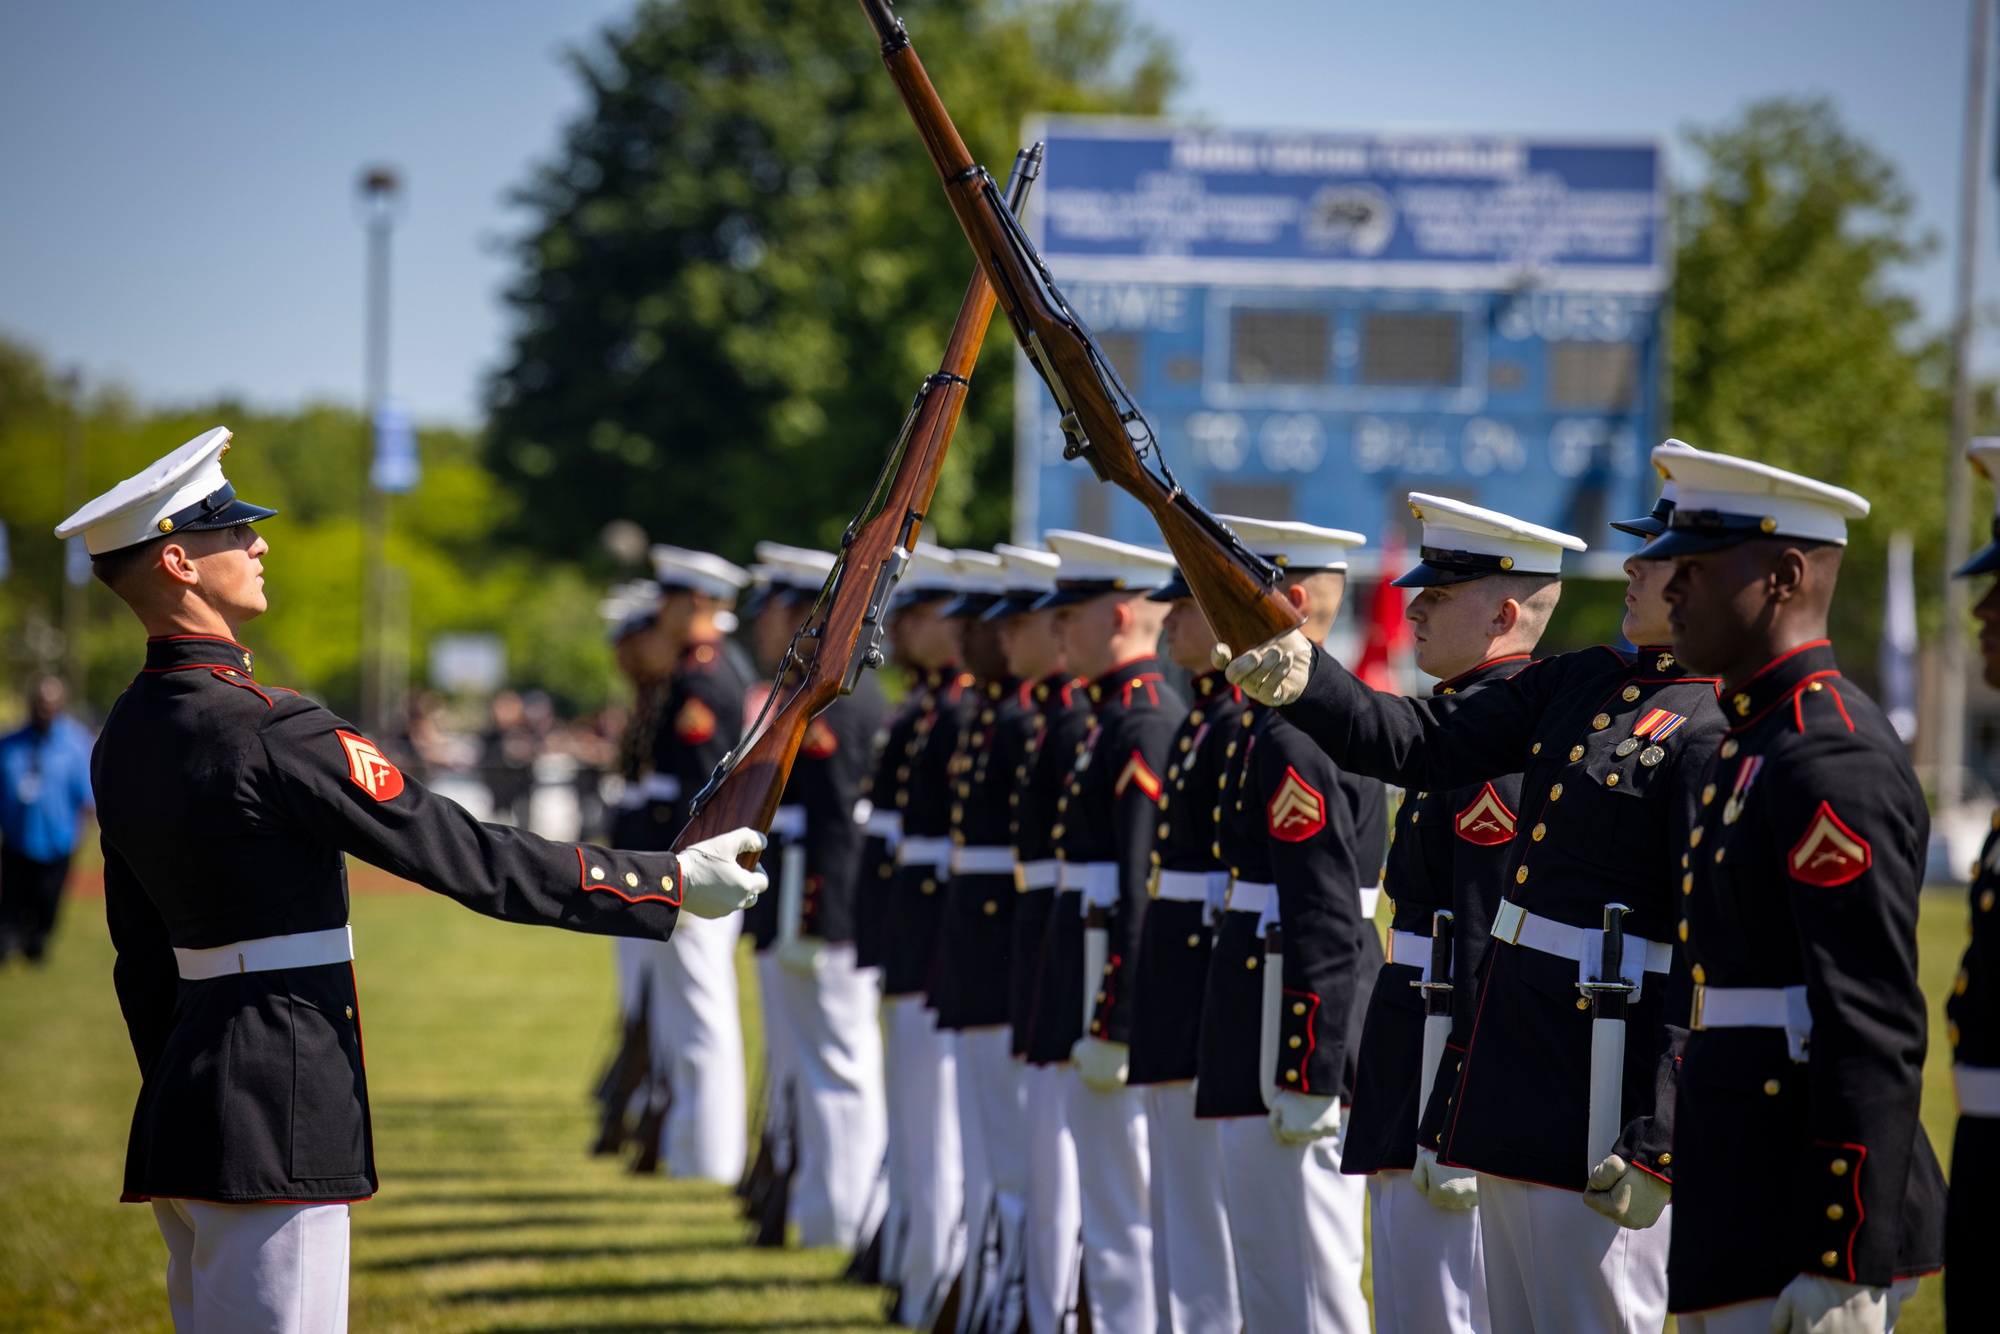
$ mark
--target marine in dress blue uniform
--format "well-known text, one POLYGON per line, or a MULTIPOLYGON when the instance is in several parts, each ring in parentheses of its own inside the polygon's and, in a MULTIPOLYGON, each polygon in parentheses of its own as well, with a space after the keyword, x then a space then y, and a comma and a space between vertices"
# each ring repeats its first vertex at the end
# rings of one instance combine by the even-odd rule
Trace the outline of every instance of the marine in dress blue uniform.
MULTIPOLYGON (((1594 979, 1605 907, 1629 906, 1622 977, 1631 986, 1621 1070, 1602 1071, 1618 1090, 1614 1147, 1624 1167, 1663 1182, 1673 1171, 1671 1098, 1661 1103, 1658 1082, 1681 1035, 1666 1006, 1678 893, 1674 851, 1696 808, 1697 779, 1723 727, 1710 678, 1694 677, 1665 647, 1595 648, 1547 658, 1475 691, 1416 700, 1375 693, 1327 654, 1283 640, 1230 665, 1249 693, 1288 700, 1283 713, 1343 766, 1418 791, 1456 788, 1522 773, 1521 800, 1468 1047, 1443 1095, 1441 1164, 1477 1173, 1489 1305, 1496 1326, 1552 1329, 1653 1326, 1664 1314, 1666 1227, 1629 1229, 1593 1216, 1568 1194, 1583 1190, 1596 1160, 1589 1142, 1594 1021, 1578 984, 1594 979)), ((1561 551, 1584 546, 1573 537, 1445 498, 1412 493, 1411 503, 1426 527, 1420 563, 1444 579, 1470 573, 1559 576, 1561 551)))
POLYGON ((1078 1168, 1084 1295, 1094 1329, 1151 1329, 1156 1319, 1151 1259, 1146 1126, 1143 1094, 1125 1084, 1133 1010, 1130 997, 1137 966, 1137 945, 1149 899, 1150 858, 1168 748, 1186 707, 1168 684, 1155 652, 1166 607, 1145 597, 1173 568, 1164 552, 1080 533, 1054 529, 1044 538, 1062 560, 1058 588, 1039 604, 1058 609, 1070 669, 1089 679, 1090 721, 1065 783, 1053 832, 1060 868, 1059 892, 1049 920, 1033 1059, 1069 1058, 1058 1077, 1078 1168))
POLYGON ((1169 746, 1152 859, 1153 868, 1134 981, 1129 1084, 1143 1090, 1146 1101, 1154 1278, 1161 1328, 1182 1333, 1240 1330, 1242 1321, 1224 1194, 1220 1137, 1215 1122, 1194 1117, 1194 1092, 1202 1002, 1215 924, 1222 912, 1229 877, 1218 850, 1215 802, 1225 746, 1236 737, 1246 700, 1207 662, 1214 635, 1179 570, 1149 597, 1170 605, 1163 640, 1169 660, 1191 673, 1191 707, 1169 746))
MULTIPOLYGON (((1038 1334, 1063 1328, 1077 1305, 1078 1252, 1081 1222, 1075 1149, 1067 1124, 1059 1063, 1032 1059, 1050 921, 1058 895, 1059 869, 1054 832, 1077 747, 1088 733, 1092 715, 1087 682, 1068 671, 1056 623, 1061 609, 1039 605, 1056 587, 1061 557, 1015 547, 1003 550, 1013 591, 991 612, 1000 623, 1012 670, 1031 680, 1034 717, 1009 793, 1010 833, 1017 863, 1008 986, 1011 1051, 1018 1068, 1025 1108, 1027 1217, 1035 1223, 1022 1229, 1020 1272, 1027 1327, 1038 1334)), ((1004 1295, 993 1328, 1012 1331, 1004 1295)))
MULTIPOLYGON (((673 1176, 735 1184, 744 1172, 747 1156, 747 1087, 734 958, 744 919, 734 915, 693 926, 650 948, 653 1116, 660 1124, 657 1158, 673 1176)), ((726 637, 735 624, 732 607, 749 573, 716 555, 663 544, 652 547, 651 558, 661 595, 652 630, 676 664, 659 701, 649 768, 637 792, 639 818, 631 824, 642 848, 669 848, 688 820, 692 801, 743 733, 745 693, 756 673, 744 652, 726 637)))
POLYGON ((372 1196, 376 1182, 343 854, 351 854, 493 917, 613 935, 669 937, 686 908, 725 913, 752 899, 764 882, 734 866, 734 854, 762 846, 762 835, 743 830, 675 855, 553 843, 516 829, 484 825, 395 769, 375 744, 331 711, 257 677, 254 655, 234 638, 237 626, 264 610, 259 561, 267 546, 248 526, 274 513, 237 499, 220 466, 231 432, 217 427, 72 514, 56 535, 83 535, 98 575, 132 606, 149 631, 145 666, 109 714, 93 758, 117 992, 144 1079, 128 1143, 123 1199, 152 1202, 169 1251, 168 1291, 177 1330, 331 1331, 346 1327, 347 1203, 372 1196))
POLYGON ((1694 820, 1681 844, 1677 929, 1694 989, 1675 1114, 1675 1227, 1670 1267, 1671 1305, 1690 1334, 1756 1330, 1878 1334, 1894 1325, 1901 1299, 1943 1261, 1944 1181, 1919 1117, 1927 1012, 1917 981, 1916 920, 1930 826, 1923 795, 1902 744, 1876 704, 1841 676, 1824 632, 1848 521, 1865 517, 1869 503, 1853 493, 1759 463, 1699 451, 1655 456, 1680 491, 1671 527, 1646 550, 1677 565, 1668 589, 1677 654, 1717 675, 1726 733, 1704 770, 1694 820))
MULTIPOLYGON (((1352 1098, 1356 1051, 1367 997, 1383 960, 1373 921, 1387 837, 1386 796, 1379 781, 1340 770, 1310 739, 1268 707, 1252 705, 1224 747, 1223 782, 1213 814, 1220 827, 1219 852, 1231 875, 1224 929, 1232 940, 1213 955, 1201 1024, 1196 1113, 1216 1126, 1244 1329, 1366 1331, 1370 1322, 1361 1286, 1363 1185, 1341 1171, 1343 1111, 1352 1098)), ((1360 534, 1302 524, 1222 516, 1251 547, 1282 569, 1286 592, 1307 618, 1300 632, 1311 641, 1330 631, 1344 593, 1348 550, 1364 541, 1360 534)))
MULTIPOLYGON (((1948 1329, 1976 1329, 1993 1314, 2000 1293, 1985 1267, 2000 1250, 2000 1223, 1992 1204, 2000 1195, 2000 812, 1996 812, 1992 830, 1983 844, 1969 891, 1969 940, 1945 1006, 1959 1114, 1953 1141, 1947 1226, 1945 1285, 1948 1329)), ((1974 610, 1981 624, 1979 640, 1988 685, 2000 685, 2000 579, 1996 579, 1974 610)), ((2000 502, 1996 502, 1991 541, 1955 571, 1957 577, 2000 573, 2000 502)), ((1981 438, 1967 450, 1971 463, 1991 483, 2000 464, 2000 442, 1981 438)))
MULTIPOLYGON (((855 968, 849 910, 863 837, 852 815, 885 704, 871 673, 862 675, 853 692, 839 697, 808 724, 772 826, 777 855, 764 858, 779 887, 745 912, 745 930, 754 941, 766 1036, 765 1129, 758 1156, 744 1184, 746 1212, 757 1222, 759 1244, 783 1245, 787 1222, 797 1227, 801 1246, 853 1248, 860 1236, 886 1142, 878 977, 855 968)), ((835 561, 831 553, 760 541, 743 618, 762 668, 775 673, 809 614, 835 561)), ((799 652, 808 659, 814 644, 806 640, 799 652)))

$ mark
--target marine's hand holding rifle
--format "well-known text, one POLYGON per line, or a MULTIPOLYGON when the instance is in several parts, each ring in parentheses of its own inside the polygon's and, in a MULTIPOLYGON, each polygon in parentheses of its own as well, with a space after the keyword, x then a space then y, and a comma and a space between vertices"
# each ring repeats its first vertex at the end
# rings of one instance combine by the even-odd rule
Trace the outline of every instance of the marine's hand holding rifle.
POLYGON ((1310 674, 1313 646, 1301 630, 1290 629, 1278 636, 1232 659, 1229 645, 1218 643, 1212 656, 1215 666, 1225 670, 1226 680, 1262 704, 1279 707, 1293 703, 1302 696, 1310 674))
POLYGON ((1657 1222, 1671 1198, 1671 1184, 1633 1165, 1617 1154, 1611 1154, 1598 1163, 1592 1171, 1582 1198, 1586 1206, 1626 1228, 1645 1229, 1657 1222))
POLYGON ((677 853, 682 877, 682 910, 704 918, 717 919, 752 904, 768 885, 765 871, 744 869, 738 859, 761 852, 767 844, 767 836, 752 828, 740 828, 686 846, 677 853))
MULTIPOLYGON (((840 694, 851 692, 863 669, 880 666, 891 595, 921 531, 969 386, 969 378, 995 306, 994 294, 983 270, 975 270, 949 337, 939 370, 923 382, 867 502, 843 535, 840 554, 806 620, 785 653, 762 711, 692 803, 693 815, 675 843, 682 856, 732 830, 768 831, 810 721, 840 694)), ((1041 145, 1018 153, 1002 209, 1019 209, 1040 169, 1041 145)), ((749 870, 765 844, 760 833, 756 843, 736 846, 736 860, 749 870)))
POLYGON ((888 0, 860 0, 881 44, 881 54, 944 184, 946 195, 1019 343, 1061 409, 1066 457, 1085 459, 1099 478, 1116 484, 1147 506, 1217 635, 1230 645, 1263 645, 1304 619, 1278 588, 1278 569, 1249 551, 1238 538, 1183 491, 1166 464, 1155 435, 1097 341, 1067 303, 1000 190, 969 154, 888 0))

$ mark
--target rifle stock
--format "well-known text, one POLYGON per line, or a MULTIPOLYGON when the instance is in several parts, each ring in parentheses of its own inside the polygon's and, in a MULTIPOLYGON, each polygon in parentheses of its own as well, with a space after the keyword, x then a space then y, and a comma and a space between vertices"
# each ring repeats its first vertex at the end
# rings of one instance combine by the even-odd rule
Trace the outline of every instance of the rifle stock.
MULTIPOLYGON (((969 379, 995 307, 995 293, 982 268, 974 270, 938 368, 921 386, 873 495, 844 535, 840 557, 798 642, 810 639, 814 650, 802 660, 796 686, 780 679, 774 690, 785 699, 764 728, 718 766, 717 775, 694 801, 694 813, 674 843, 675 850, 742 826, 768 831, 809 723, 840 694, 851 692, 861 670, 882 665, 881 641, 891 593, 921 529, 969 389, 969 379)), ((1019 207, 1040 168, 1041 146, 1019 153, 1007 190, 1011 207, 1019 207)), ((757 855, 748 854, 743 864, 754 867, 757 855)))
POLYGON ((1126 427, 1129 421, 1143 422, 1135 407, 1123 412, 1113 394, 1129 398, 1094 339, 1056 293, 1030 242, 998 198, 990 176, 973 161, 888 0, 859 0, 881 44, 883 58, 943 182, 946 195, 1022 347, 1062 409, 1068 457, 1083 456, 1100 479, 1112 482, 1139 500, 1152 515, 1218 638, 1239 653, 1300 624, 1304 619, 1278 588, 1278 570, 1246 549, 1237 537, 1165 475, 1147 466, 1126 427))

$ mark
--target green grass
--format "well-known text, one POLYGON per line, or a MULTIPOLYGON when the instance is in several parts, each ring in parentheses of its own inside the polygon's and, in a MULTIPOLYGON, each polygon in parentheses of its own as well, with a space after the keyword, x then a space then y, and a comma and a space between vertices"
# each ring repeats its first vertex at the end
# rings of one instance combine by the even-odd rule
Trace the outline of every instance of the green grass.
MULTIPOLYGON (((714 1185, 630 1178, 613 1162, 583 1154, 592 1130, 585 1092, 610 1046, 610 944, 605 940, 494 923, 426 893, 356 895, 353 916, 382 1193, 354 1210, 351 1328, 361 1331, 809 1330, 880 1327, 880 1294, 839 1281, 844 1254, 746 1248, 730 1192, 714 1185)), ((46 970, 0 969, 0 1331, 167 1331, 163 1250, 148 1207, 117 1204, 125 1132, 138 1080, 108 978, 111 958, 99 900, 74 900, 46 970)), ((754 987, 745 987, 750 1033, 755 1036, 754 987)))
MULTIPOLYGON (((383 1192, 355 1210, 352 1327, 358 1331, 812 1330, 879 1327, 880 1295, 838 1281, 844 1255, 748 1249, 726 1189, 625 1176, 614 1163, 584 1156, 591 1123, 584 1093, 610 1045, 610 945, 602 940, 491 923, 430 894, 357 894, 353 916, 383 1192)), ((148 1208, 116 1204, 127 1123, 138 1080, 109 981, 111 957, 99 900, 73 900, 46 969, 0 968, 0 1331, 167 1331, 163 1252, 148 1208)), ((1924 1117, 1943 1158, 1954 1118, 1941 1006, 1965 938, 1962 895, 1927 894, 1922 921, 1924 985, 1934 1004, 1924 1117)), ((1937 1281, 1930 1280, 1899 1326, 1907 1334, 1942 1330, 1937 1281)), ((755 990, 745 977, 746 1035, 756 1056, 755 990)))

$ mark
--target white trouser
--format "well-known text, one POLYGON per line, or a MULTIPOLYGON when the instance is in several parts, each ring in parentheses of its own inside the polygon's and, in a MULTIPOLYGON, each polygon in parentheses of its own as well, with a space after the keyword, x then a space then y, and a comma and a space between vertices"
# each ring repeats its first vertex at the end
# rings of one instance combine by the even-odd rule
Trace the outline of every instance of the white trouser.
POLYGON ((1062 1080, 1077 1160, 1085 1284, 1093 1330, 1111 1334, 1151 1334, 1157 1322, 1153 1285, 1147 1123, 1142 1089, 1099 1090, 1084 1083, 1074 1065, 1064 1065, 1062 1080))
POLYGON ((796 1144, 790 1211, 803 1247, 853 1247, 859 1242, 872 1189, 880 1171, 887 1138, 878 969, 857 969, 853 944, 830 944, 816 956, 813 976, 805 977, 781 966, 772 968, 773 992, 789 1018, 795 1075, 791 1102, 796 1144))
POLYGON ((1528 1331, 1543 1334, 1655 1334, 1663 1328, 1667 1307, 1667 1263, 1672 1205, 1651 1228, 1636 1231, 1622 1227, 1585 1206, 1579 1192, 1480 1173, 1478 1179, 1481 1243, 1492 1328, 1500 1334, 1528 1331))
POLYGON ((1074 1069, 1066 1065, 1026 1065, 1023 1074, 1029 1149, 1028 1213, 1033 1224, 1026 1231, 1028 1323, 1032 1334, 1052 1334, 1076 1328, 1072 1315, 1076 1305, 1080 1255, 1081 1211, 1076 1143, 1072 1135, 1063 1088, 1063 1073, 1074 1069))
MULTIPOLYGON (((1681 1334, 1769 1334, 1771 1316, 1776 1304, 1775 1298, 1763 1298, 1676 1316, 1681 1334)), ((1916 1277, 1896 1281, 1888 1290, 1882 1312, 1884 1323, 1873 1328, 1887 1334, 1894 1329, 1900 1315, 1901 1306, 1915 1294, 1920 1284, 1916 1277)))
POLYGON ((1021 1232, 1026 1215, 1027 1157, 1021 1065, 1011 1054, 1011 1029, 1001 1025, 963 1030, 956 1034, 958 1099, 965 1167, 965 1216, 968 1232, 966 1276, 959 1327, 969 1328, 994 1316, 993 1327, 1011 1330, 1019 1325, 1022 1275, 1021 1232))
POLYGON ((764 1133, 774 1146, 775 1166, 782 1173, 796 1165, 792 1153, 795 1140, 797 1103, 800 1097, 798 1045, 800 1040, 797 1019, 783 985, 784 970, 772 950, 754 954, 764 1038, 766 1107, 764 1133))
POLYGON ((674 1100, 662 1132, 661 1153, 672 1176, 735 1184, 744 1169, 747 1132, 745 1069, 734 954, 741 927, 741 913, 710 921, 682 912, 668 941, 654 945, 652 1035, 655 1070, 666 1070, 674 1100))
POLYGON ((1223 1183, 1218 1121, 1195 1119, 1192 1080, 1146 1086, 1154 1289, 1161 1334, 1237 1334, 1242 1324, 1223 1183))
POLYGON ((1225 1191, 1246 1334, 1369 1334, 1369 1313, 1360 1283, 1365 1249, 1362 1222, 1365 1188, 1361 1178, 1340 1173, 1340 1141, 1336 1136, 1298 1147, 1279 1143, 1264 1117, 1235 1117, 1218 1120, 1225 1191))
POLYGON ((888 997, 884 1003, 890 1130, 890 1189, 903 1232, 896 1280, 902 1291, 896 1319, 911 1328, 930 1324, 945 1296, 963 1255, 963 1163, 959 1140, 955 1064, 949 1035, 940 1032, 921 994, 888 997))
POLYGON ((645 1001, 645 981, 648 969, 653 959, 657 942, 637 938, 617 937, 613 939, 614 965, 621 1017, 626 1023, 635 1018, 645 1001))
POLYGON ((167 1290, 176 1334, 344 1334, 347 1328, 349 1273, 349 1206, 345 1204, 226 1204, 176 1199, 155 1199, 152 1208, 168 1252, 167 1290))
POLYGON ((1480 1246, 1479 1210, 1447 1211, 1433 1206, 1415 1190, 1409 1170, 1384 1170, 1367 1177, 1373 1259, 1374 1310, 1377 1334, 1486 1334, 1490 1327, 1480 1246))

